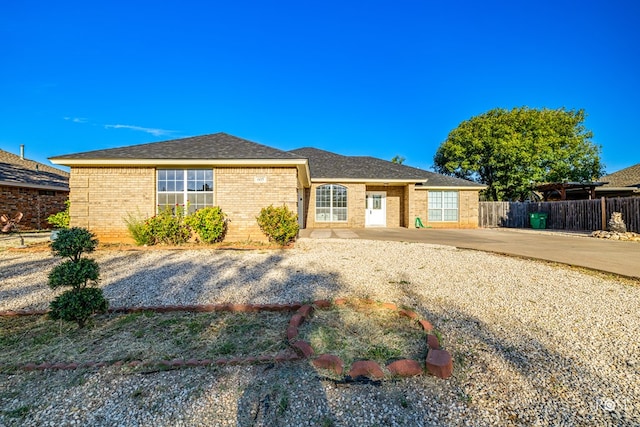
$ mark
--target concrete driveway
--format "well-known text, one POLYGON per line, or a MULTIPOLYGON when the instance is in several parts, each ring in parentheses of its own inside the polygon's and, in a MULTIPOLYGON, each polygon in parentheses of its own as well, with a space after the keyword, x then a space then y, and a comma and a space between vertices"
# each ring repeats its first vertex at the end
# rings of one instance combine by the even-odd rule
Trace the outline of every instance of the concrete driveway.
POLYGON ((588 237, 590 233, 573 233, 549 230, 505 229, 472 229, 468 230, 440 229, 372 228, 363 229, 305 229, 300 231, 301 237, 316 238, 345 238, 415 242, 454 246, 459 248, 485 251, 550 261, 618 274, 634 278, 640 278, 640 242, 613 241, 588 237))

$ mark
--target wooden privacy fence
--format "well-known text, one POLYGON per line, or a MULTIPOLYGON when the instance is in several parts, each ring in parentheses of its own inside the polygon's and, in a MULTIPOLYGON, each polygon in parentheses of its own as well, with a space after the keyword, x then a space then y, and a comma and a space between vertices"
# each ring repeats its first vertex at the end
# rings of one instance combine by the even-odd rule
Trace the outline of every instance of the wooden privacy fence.
POLYGON ((611 198, 592 200, 561 201, 532 203, 524 202, 479 202, 479 227, 488 227, 530 228, 529 213, 543 212, 548 214, 546 225, 550 229, 556 229, 582 231, 592 231, 605 229, 612 212, 621 212, 627 227, 628 231, 640 232, 640 197, 631 197, 627 198, 611 198), (603 204, 605 208, 604 227, 603 222, 602 208, 603 204))

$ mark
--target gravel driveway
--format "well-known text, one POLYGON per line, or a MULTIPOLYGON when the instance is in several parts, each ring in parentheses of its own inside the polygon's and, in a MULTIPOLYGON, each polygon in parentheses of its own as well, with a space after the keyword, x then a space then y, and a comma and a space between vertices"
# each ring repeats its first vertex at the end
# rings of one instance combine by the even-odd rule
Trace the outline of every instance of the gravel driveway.
MULTIPOLYGON (((272 303, 344 297, 364 297, 411 306, 442 333, 445 348, 454 356, 454 376, 447 381, 428 376, 373 384, 338 384, 321 379, 306 361, 278 366, 242 366, 218 368, 199 368, 147 374, 129 374, 118 368, 0 375, 0 425, 257 425, 384 426, 472 425, 640 425, 640 286, 636 283, 540 262, 428 244, 355 240, 300 240, 293 250, 216 251, 195 250, 99 251, 91 255, 101 264, 101 285, 112 306, 237 302, 272 303)), ((0 310, 23 308, 46 308, 54 293, 46 287, 47 272, 58 262, 48 252, 30 253, 0 251, 0 310)))

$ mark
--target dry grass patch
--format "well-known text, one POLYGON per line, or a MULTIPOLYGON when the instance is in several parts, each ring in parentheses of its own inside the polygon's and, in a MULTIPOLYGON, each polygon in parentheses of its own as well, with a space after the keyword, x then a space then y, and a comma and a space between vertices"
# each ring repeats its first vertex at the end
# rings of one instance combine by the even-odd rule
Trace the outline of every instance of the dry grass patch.
POLYGON ((427 349, 424 331, 418 323, 400 315, 394 311, 383 309, 357 309, 350 307, 335 307, 328 310, 316 310, 312 318, 307 320, 300 329, 300 337, 311 344, 316 354, 328 353, 340 357, 346 366, 358 360, 372 360, 382 365, 393 360, 405 358, 419 360, 426 358, 427 349))
POLYGON ((0 317, 0 365, 5 365, 5 369, 25 363, 58 362, 75 362, 127 360, 155 361, 179 358, 214 359, 220 357, 243 357, 267 355, 275 355, 287 348, 283 335, 290 317, 290 313, 269 312, 247 313, 216 312, 210 313, 196 313, 182 312, 166 313, 143 312, 127 314, 111 314, 94 317, 94 323, 80 330, 76 325, 68 322, 49 320, 46 316, 0 317))

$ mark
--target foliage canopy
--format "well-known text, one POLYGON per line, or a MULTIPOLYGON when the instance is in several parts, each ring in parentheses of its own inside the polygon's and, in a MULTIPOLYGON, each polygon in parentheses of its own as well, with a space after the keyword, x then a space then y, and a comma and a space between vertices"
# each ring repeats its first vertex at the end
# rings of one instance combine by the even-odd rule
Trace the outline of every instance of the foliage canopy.
POLYGON ((603 166, 600 160, 600 147, 591 141, 593 134, 584 127, 585 110, 545 109, 533 109, 522 107, 510 110, 494 109, 465 121, 452 131, 438 149, 434 157, 434 165, 437 172, 478 182, 488 186, 484 192, 487 200, 522 200, 529 194, 533 183, 572 181, 587 182, 599 178, 603 173, 603 166))
POLYGON ((108 309, 108 301, 104 298, 102 289, 95 287, 99 279, 99 266, 95 260, 81 257, 83 253, 93 252, 98 245, 98 241, 93 233, 83 228, 75 227, 61 230, 51 246, 55 255, 68 259, 50 270, 48 285, 52 288, 69 287, 72 288, 57 296, 50 304, 49 318, 76 322, 80 328, 84 327, 88 319, 95 313, 104 312, 108 309))
POLYGON ((66 207, 65 210, 51 215, 47 217, 47 222, 52 225, 56 228, 61 229, 65 229, 69 228, 70 218, 70 201, 66 199, 65 204, 66 207))
POLYGON ((298 219, 296 214, 292 211, 288 209, 286 205, 279 207, 275 207, 271 205, 262 209, 259 216, 256 219, 260 228, 264 234, 268 237, 270 241, 274 241, 283 246, 295 240, 299 230, 298 219))

